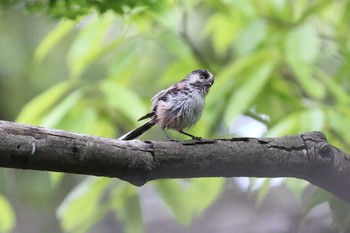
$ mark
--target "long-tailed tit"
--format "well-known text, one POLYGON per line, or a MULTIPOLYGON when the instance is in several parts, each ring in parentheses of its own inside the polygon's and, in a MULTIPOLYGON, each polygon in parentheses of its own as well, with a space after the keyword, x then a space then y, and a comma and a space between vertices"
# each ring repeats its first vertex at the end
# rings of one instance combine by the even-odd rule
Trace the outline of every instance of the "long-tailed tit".
POLYGON ((207 70, 203 69, 195 70, 188 74, 184 79, 179 82, 174 84, 167 89, 161 91, 152 98, 152 111, 141 117, 138 121, 150 118, 150 120, 119 138, 121 140, 131 140, 139 137, 145 132, 155 125, 159 125, 169 139, 166 129, 172 129, 195 139, 199 138, 183 131, 185 129, 193 127, 201 117, 205 102, 205 97, 214 82, 214 76, 207 70))

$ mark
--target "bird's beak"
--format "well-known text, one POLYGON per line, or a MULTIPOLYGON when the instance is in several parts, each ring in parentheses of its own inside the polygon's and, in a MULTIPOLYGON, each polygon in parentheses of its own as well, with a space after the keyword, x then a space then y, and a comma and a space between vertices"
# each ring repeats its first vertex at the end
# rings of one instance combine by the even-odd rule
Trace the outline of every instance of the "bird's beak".
POLYGON ((212 86, 214 83, 214 79, 212 76, 209 80, 208 78, 208 82, 207 86, 212 86))

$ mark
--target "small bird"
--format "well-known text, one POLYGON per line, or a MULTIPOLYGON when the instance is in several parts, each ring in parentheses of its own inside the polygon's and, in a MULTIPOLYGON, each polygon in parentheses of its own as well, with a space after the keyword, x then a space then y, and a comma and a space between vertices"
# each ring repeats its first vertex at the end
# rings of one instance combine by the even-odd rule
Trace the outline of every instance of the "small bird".
POLYGON ((139 137, 145 132, 155 125, 159 125, 169 139, 166 129, 171 129, 175 130, 182 134, 189 136, 193 139, 201 139, 182 130, 192 128, 201 117, 205 103, 205 98, 214 81, 214 77, 208 70, 202 69, 191 71, 185 78, 179 82, 174 84, 167 89, 161 91, 152 98, 152 111, 141 117, 138 121, 150 118, 149 120, 140 126, 120 137, 119 140, 131 140, 139 137))

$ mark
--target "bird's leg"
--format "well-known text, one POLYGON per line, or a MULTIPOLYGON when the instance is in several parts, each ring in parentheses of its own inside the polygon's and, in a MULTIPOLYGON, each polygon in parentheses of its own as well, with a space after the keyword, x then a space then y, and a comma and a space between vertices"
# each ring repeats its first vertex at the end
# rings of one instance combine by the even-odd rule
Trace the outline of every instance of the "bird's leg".
POLYGON ((190 137, 194 140, 201 140, 201 137, 198 137, 185 132, 182 130, 178 130, 179 133, 186 135, 190 137))
POLYGON ((167 129, 163 129, 164 132, 167 138, 167 140, 171 140, 171 139, 168 134, 166 130, 167 129))

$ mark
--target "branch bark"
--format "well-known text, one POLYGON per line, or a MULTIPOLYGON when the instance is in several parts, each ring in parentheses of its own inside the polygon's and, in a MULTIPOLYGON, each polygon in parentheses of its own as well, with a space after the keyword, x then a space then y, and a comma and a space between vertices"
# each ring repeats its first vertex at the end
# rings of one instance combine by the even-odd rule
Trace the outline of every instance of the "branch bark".
POLYGON ((298 135, 275 138, 243 138, 221 139, 204 139, 200 141, 147 141, 143 142, 138 140, 127 141, 91 136, 3 121, 0 121, 0 167, 53 171, 113 177, 121 179, 135 185, 140 186, 149 181, 166 178, 221 177, 292 177, 306 180, 326 190, 350 204, 350 162, 347 154, 328 143, 325 136, 320 132, 311 132, 298 135))

